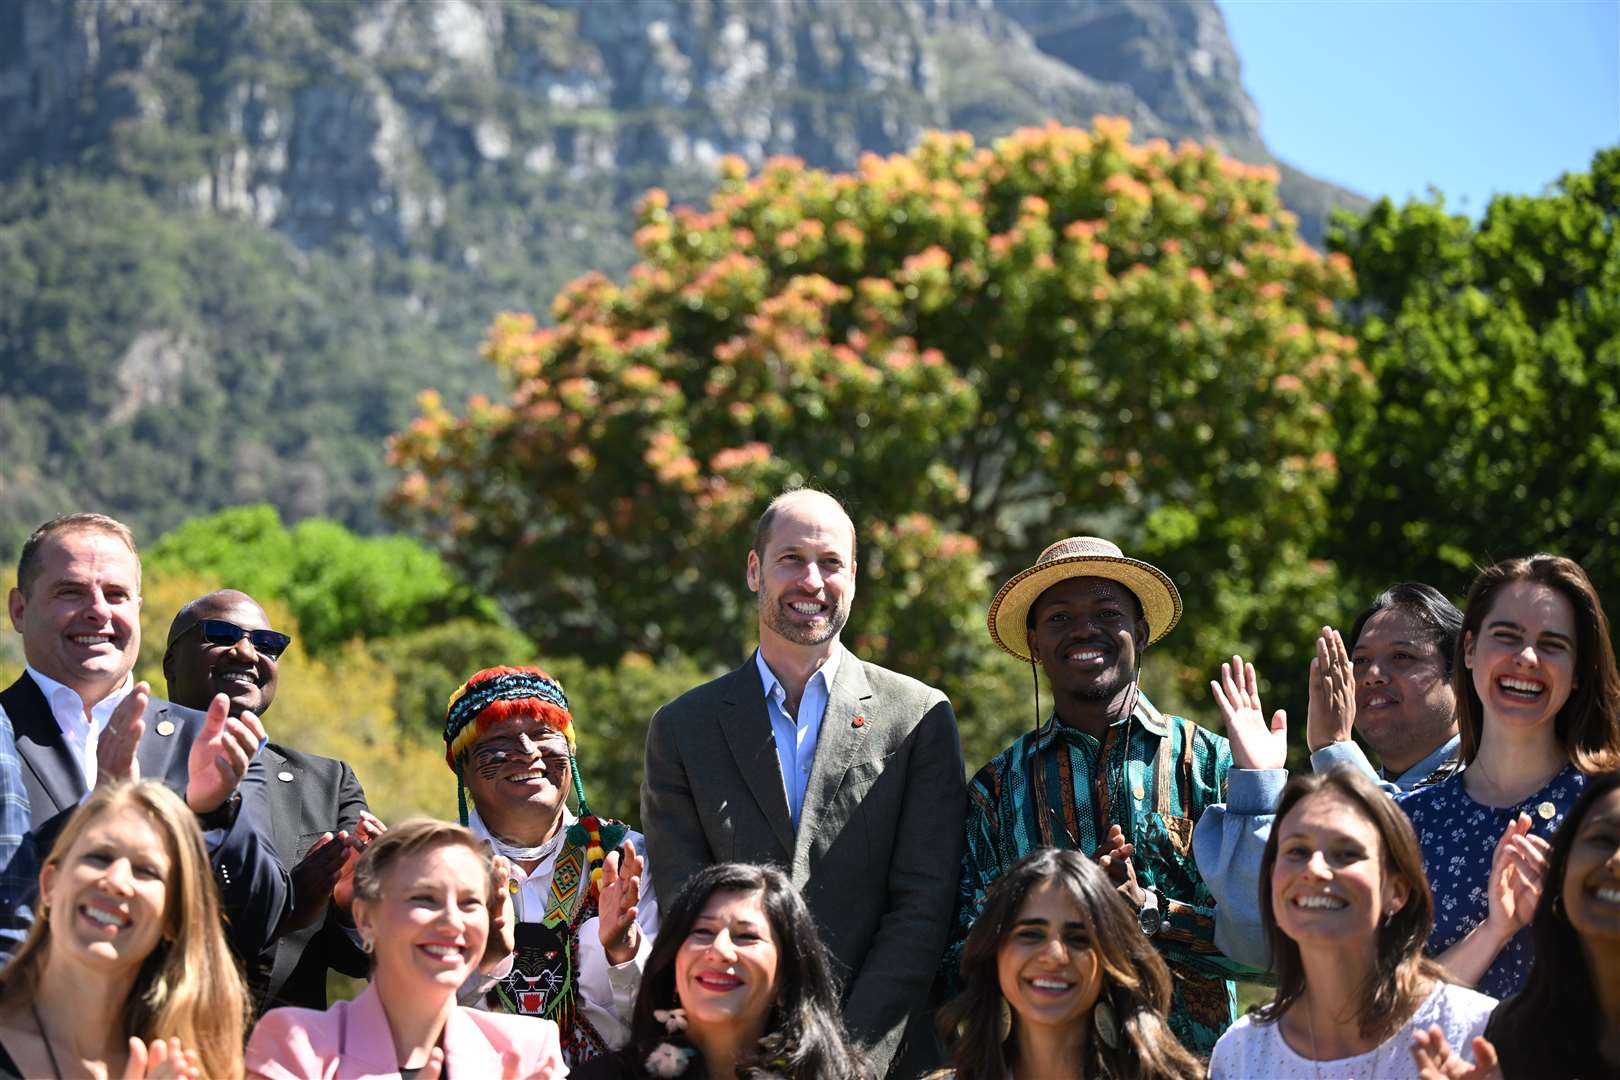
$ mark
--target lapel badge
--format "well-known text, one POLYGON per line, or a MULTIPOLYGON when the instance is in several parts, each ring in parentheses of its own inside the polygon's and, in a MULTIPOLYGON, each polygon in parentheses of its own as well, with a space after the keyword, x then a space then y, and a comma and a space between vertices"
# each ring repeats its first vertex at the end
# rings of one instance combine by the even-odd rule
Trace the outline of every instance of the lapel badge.
POLYGON ((163 719, 156 726, 156 731, 159 736, 167 737, 173 735, 176 729, 175 725, 171 720, 163 719))
POLYGON ((1542 819, 1550 821, 1554 818, 1557 812, 1556 806, 1551 801, 1544 801, 1537 807, 1537 812, 1542 819))
POLYGON ((852 719, 852 727, 859 729, 864 726, 866 722, 865 716, 857 715, 852 719))
POLYGON ((278 780, 291 783, 295 778, 293 773, 289 771, 283 770, 277 773, 278 780))

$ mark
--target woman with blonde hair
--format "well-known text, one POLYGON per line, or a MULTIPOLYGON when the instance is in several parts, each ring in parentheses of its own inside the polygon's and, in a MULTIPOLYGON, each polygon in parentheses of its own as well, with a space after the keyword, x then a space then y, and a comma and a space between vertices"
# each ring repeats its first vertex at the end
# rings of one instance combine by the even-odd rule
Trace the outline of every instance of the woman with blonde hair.
POLYGON ((1136 912, 1122 899, 1103 868, 1074 850, 1041 849, 1020 860, 989 889, 984 909, 965 940, 960 968, 964 989, 940 1014, 940 1027, 950 1051, 955 1080, 1031 1080, 1042 1077, 1202 1079, 1204 1068, 1178 1041, 1166 1021, 1171 997, 1170 970, 1139 926, 1136 912))
POLYGON ((239 1077, 247 1008, 245 988, 223 934, 217 889, 195 817, 180 797, 156 780, 99 786, 64 826, 42 866, 37 920, 17 954, 0 975, 0 1075, 35 1077, 239 1077))
POLYGON ((335 1075, 379 1078, 545 1080, 566 1075, 556 1023, 548 1019, 480 1011, 457 1005, 457 990, 486 957, 507 874, 494 864, 486 845, 465 827, 428 819, 412 819, 389 830, 370 843, 354 868, 353 916, 363 950, 373 955, 371 984, 353 1001, 338 1002, 326 1011, 292 1007, 270 1010, 256 1026, 246 1052, 248 1075, 269 1080, 297 1080, 335 1075))

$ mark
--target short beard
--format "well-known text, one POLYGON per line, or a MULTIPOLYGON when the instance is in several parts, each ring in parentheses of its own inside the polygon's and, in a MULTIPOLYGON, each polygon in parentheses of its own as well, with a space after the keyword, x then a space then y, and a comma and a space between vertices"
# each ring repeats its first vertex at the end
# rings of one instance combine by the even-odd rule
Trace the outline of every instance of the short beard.
POLYGON ((1076 700, 1091 702, 1101 702, 1111 700, 1128 688, 1134 680, 1134 674, 1125 670, 1110 684, 1097 683, 1087 688, 1067 691, 1068 696, 1076 700))
POLYGON ((779 636, 795 644, 803 646, 819 646, 837 637, 846 623, 849 613, 847 608, 834 606, 828 613, 825 632, 819 632, 811 627, 792 622, 783 614, 781 600, 768 600, 763 591, 758 594, 758 606, 761 621, 779 636))

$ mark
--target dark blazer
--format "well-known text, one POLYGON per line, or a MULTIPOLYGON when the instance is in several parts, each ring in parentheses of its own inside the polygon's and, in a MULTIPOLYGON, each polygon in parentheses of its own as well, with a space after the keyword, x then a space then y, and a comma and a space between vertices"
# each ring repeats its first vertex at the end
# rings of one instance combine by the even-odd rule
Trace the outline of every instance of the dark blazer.
POLYGON ((794 834, 762 683, 753 657, 733 672, 690 691, 658 710, 649 727, 640 812, 656 891, 671 899, 699 868, 718 861, 774 863, 786 870, 802 893, 845 983, 845 1022, 882 1071, 895 1062, 894 1075, 915 1075, 939 1053, 927 1009, 931 982, 946 943, 961 863, 966 799, 963 761, 953 709, 941 691, 844 653, 821 725, 798 834, 794 834), (906 1052, 895 1060, 905 1034, 906 1052))
MULTIPOLYGON (((293 750, 271 741, 262 753, 268 800, 268 817, 276 848, 290 868, 300 863, 323 833, 353 830, 367 806, 363 789, 351 768, 343 761, 293 750)), ((329 967, 353 977, 364 977, 369 971, 368 959, 345 929, 336 906, 329 903, 324 918, 307 927, 280 935, 249 974, 259 1012, 285 1005, 323 1010, 327 1007, 326 973, 329 967)))
MULTIPOLYGON (((290 893, 288 874, 278 860, 272 843, 257 825, 257 816, 246 809, 261 795, 264 779, 262 762, 254 760, 241 783, 242 808, 227 827, 210 830, 203 835, 220 885, 229 941, 239 957, 254 957, 265 949, 284 913, 290 893)), ((87 793, 82 772, 67 745, 42 690, 26 672, 0 695, 0 702, 12 724, 28 797, 33 840, 42 861, 64 823, 87 793)), ((152 696, 145 714, 146 726, 136 751, 142 778, 161 779, 183 796, 187 784, 189 751, 206 718, 204 714, 152 696)))

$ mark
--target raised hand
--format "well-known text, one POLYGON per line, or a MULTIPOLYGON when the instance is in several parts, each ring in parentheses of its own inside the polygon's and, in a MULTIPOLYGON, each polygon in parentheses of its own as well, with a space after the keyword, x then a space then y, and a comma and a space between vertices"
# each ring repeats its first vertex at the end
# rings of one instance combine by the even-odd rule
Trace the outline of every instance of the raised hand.
POLYGON ((1341 636, 1337 630, 1324 626, 1318 636, 1315 655, 1310 665, 1306 735, 1308 749, 1314 752, 1334 742, 1348 741, 1351 737, 1355 716, 1354 677, 1353 666, 1341 636))
POLYGON ((229 698, 218 693, 210 704, 202 730, 192 744, 188 759, 187 803, 198 815, 211 812, 227 800, 236 789, 265 738, 264 730, 255 714, 245 711, 238 717, 229 716, 229 698))
POLYGON ((386 825, 367 810, 362 810, 359 819, 349 840, 347 858, 343 864, 338 878, 331 891, 332 900, 345 914, 351 909, 353 897, 353 875, 359 856, 369 844, 386 830, 386 825))
POLYGON ((1287 761, 1287 728, 1285 710, 1277 710, 1267 725, 1262 707, 1255 668, 1235 654, 1231 661, 1222 664, 1220 680, 1210 682, 1212 693, 1225 722, 1226 732, 1236 767, 1246 769, 1284 769, 1287 761))
POLYGON ((1550 846, 1546 840, 1530 832, 1531 818, 1522 812, 1509 826, 1497 843, 1493 855, 1488 894, 1487 922, 1495 925, 1506 938, 1530 923, 1539 900, 1546 871, 1550 846))
POLYGON ((128 780, 139 779, 139 763, 136 755, 139 741, 145 729, 144 715, 150 699, 149 683, 139 682, 112 713, 96 744, 97 766, 97 786, 128 780))
POLYGON ((328 833, 322 835, 290 873, 292 883, 293 907, 283 923, 282 932, 305 928, 323 918, 335 887, 347 866, 352 847, 348 832, 328 833))
POLYGON ((598 925, 599 937, 609 962, 616 965, 633 960, 640 946, 641 932, 637 920, 641 878, 644 868, 644 860, 636 851, 632 843, 626 840, 618 851, 608 853, 604 861, 598 910, 598 925))
POLYGON ((1122 897, 1134 908, 1141 908, 1145 895, 1138 883, 1132 860, 1135 845, 1126 842, 1121 825, 1112 824, 1107 835, 1096 855, 1096 861, 1109 875, 1122 897))
POLYGON ((194 1050, 187 1050, 179 1038, 155 1039, 149 1046, 137 1037, 131 1037, 128 1046, 128 1056, 122 1080, 200 1080, 202 1075, 198 1055, 194 1050))
POLYGON ((479 968, 480 974, 489 975, 515 950, 515 924, 510 885, 513 871, 511 862, 504 856, 498 855, 492 859, 497 878, 498 901, 490 913, 489 937, 484 956, 479 968))
POLYGON ((1471 1064, 1450 1046, 1439 1025, 1431 1025, 1428 1030, 1415 1030, 1410 1050, 1418 1068, 1419 1080, 1502 1080, 1497 1054, 1492 1043, 1481 1035, 1471 1040, 1475 1061, 1471 1064))

